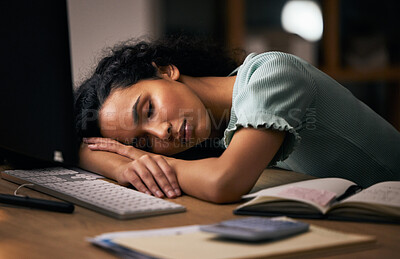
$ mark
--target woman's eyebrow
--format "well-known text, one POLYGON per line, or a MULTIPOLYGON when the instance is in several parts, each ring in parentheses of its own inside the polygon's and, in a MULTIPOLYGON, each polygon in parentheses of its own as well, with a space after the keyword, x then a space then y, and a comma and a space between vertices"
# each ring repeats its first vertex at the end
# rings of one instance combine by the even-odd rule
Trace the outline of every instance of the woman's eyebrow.
POLYGON ((134 104, 132 108, 132 112, 133 120, 135 125, 138 125, 139 118, 137 110, 137 107, 141 97, 141 95, 139 95, 139 96, 134 104))

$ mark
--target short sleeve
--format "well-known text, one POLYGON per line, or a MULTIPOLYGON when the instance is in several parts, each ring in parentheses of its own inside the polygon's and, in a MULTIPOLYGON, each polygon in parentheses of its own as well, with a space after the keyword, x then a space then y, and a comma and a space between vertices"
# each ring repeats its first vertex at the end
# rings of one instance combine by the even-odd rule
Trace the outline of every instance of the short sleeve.
POLYGON ((287 132, 284 142, 270 165, 272 165, 279 161, 285 160, 293 150, 295 146, 299 144, 301 139, 300 134, 303 125, 302 121, 309 108, 315 99, 315 84, 312 78, 299 60, 294 56, 279 52, 269 52, 259 55, 252 54, 248 56, 243 64, 238 71, 233 94, 231 115, 231 119, 224 135, 224 146, 228 146, 236 130, 242 127, 249 127, 263 129, 273 129, 287 132))

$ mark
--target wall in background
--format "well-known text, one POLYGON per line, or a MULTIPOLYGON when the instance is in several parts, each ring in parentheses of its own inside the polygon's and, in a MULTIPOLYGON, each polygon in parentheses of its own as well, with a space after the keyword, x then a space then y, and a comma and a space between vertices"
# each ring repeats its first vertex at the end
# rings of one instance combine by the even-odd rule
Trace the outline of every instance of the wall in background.
POLYGON ((70 30, 70 40, 72 60, 74 85, 76 85, 83 81, 93 69, 105 49, 127 39, 145 36, 154 37, 158 35, 159 22, 158 15, 158 0, 120 0, 116 1, 112 0, 69 0, 68 3, 70 30))

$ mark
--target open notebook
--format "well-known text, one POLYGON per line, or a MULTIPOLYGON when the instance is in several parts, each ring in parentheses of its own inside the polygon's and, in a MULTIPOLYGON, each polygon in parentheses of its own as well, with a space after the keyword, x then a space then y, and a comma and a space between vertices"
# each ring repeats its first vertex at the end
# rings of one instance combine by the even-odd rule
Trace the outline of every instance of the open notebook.
POLYGON ((370 221, 394 223, 400 223, 400 181, 391 181, 378 183, 363 190, 353 182, 345 179, 337 178, 323 178, 297 182, 264 189, 252 194, 246 195, 243 198, 251 200, 235 208, 235 214, 246 215, 256 215, 273 216, 282 215, 299 218, 325 218, 339 220, 366 221, 370 221))

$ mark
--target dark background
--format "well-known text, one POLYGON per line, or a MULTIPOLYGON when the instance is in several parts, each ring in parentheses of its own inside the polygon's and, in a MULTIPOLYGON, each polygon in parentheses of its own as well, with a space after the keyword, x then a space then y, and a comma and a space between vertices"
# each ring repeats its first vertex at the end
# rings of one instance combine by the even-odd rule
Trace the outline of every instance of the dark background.
MULTIPOLYGON (((324 45, 322 40, 312 43, 307 43, 315 54, 311 63, 332 76, 350 90, 360 99, 400 130, 400 17, 400 1, 392 0, 383 0, 379 1, 369 0, 332 0, 338 5, 338 22, 337 26, 339 52, 338 53, 339 64, 334 70, 325 68, 326 61, 323 53, 330 49, 329 43, 324 45), (367 76, 369 74, 377 72, 377 76, 367 76), (356 76, 347 76, 353 71, 356 76)), ((299 41, 298 37, 291 35, 283 30, 280 19, 283 6, 288 1, 280 0, 227 0, 223 1, 205 0, 166 0, 162 1, 161 21, 163 34, 180 33, 210 37, 221 43, 231 47, 238 47, 250 52, 247 38, 251 36, 267 40, 263 51, 278 50, 301 56, 301 53, 294 53, 288 46, 293 39, 299 41), (240 44, 233 46, 229 42, 229 26, 233 25, 228 23, 229 5, 242 3, 242 20, 238 22, 243 25, 244 31, 240 44)), ((331 0, 316 0, 323 10, 324 24, 326 15, 333 10, 325 8, 331 0)), ((325 27, 323 37, 328 32, 325 27)))

